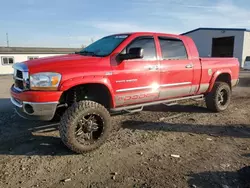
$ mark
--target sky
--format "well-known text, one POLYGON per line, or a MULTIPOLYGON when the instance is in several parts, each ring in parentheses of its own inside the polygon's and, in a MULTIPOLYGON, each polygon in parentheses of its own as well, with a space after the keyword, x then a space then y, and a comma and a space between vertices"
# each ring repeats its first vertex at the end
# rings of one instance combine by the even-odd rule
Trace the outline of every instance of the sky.
POLYGON ((74 47, 79 48, 83 45, 87 45, 96 40, 106 35, 117 33, 140 31, 146 31, 170 33, 179 34, 200 27, 211 27, 250 28, 250 0, 0 0, 0 46, 6 46, 6 33, 8 33, 10 46, 47 47, 74 47))

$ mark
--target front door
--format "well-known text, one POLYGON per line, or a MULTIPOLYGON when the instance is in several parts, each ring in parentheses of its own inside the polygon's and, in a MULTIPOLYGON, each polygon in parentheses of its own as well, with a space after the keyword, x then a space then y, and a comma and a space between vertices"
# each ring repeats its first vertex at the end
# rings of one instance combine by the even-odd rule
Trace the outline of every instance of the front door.
POLYGON ((157 59, 156 47, 154 37, 152 36, 144 36, 142 37, 138 37, 133 40, 121 53, 127 53, 130 48, 137 47, 141 47, 144 51, 144 55, 142 59, 137 59, 125 60, 121 62, 117 66, 113 66, 113 70, 114 69, 111 81, 114 89, 116 106, 120 106, 124 105, 141 103, 158 99, 159 95, 159 91, 157 86, 158 86, 160 81, 159 66, 159 62, 157 59))
POLYGON ((162 37, 158 37, 161 49, 162 58, 160 62, 160 85, 161 89, 159 99, 165 99, 186 96, 192 94, 193 74, 194 66, 192 61, 188 59, 187 51, 183 43, 180 39, 162 37))

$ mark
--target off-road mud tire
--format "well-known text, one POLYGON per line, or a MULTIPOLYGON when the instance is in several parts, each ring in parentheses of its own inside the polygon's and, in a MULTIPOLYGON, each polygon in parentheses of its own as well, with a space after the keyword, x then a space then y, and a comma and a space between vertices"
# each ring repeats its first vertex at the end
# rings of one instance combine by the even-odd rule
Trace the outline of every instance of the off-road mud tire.
POLYGON ((77 102, 71 105, 65 112, 60 120, 59 131, 61 138, 62 141, 68 148, 77 153, 84 153, 89 152, 98 148, 105 142, 108 136, 112 129, 111 121, 110 119, 110 115, 108 111, 105 107, 98 103, 91 101, 86 101, 88 100, 84 101, 77 102), (96 141, 93 144, 87 145, 82 144, 78 142, 75 136, 75 129, 78 123, 79 118, 80 118, 93 113, 93 114, 97 114, 102 117, 103 123, 103 127, 102 136, 96 141))
POLYGON ((220 112, 225 111, 228 107, 231 101, 231 97, 232 93, 230 86, 227 83, 223 82, 215 82, 215 83, 211 92, 210 92, 205 96, 205 100, 207 108, 212 111, 215 112, 220 112), (224 91, 226 95, 225 102, 222 104, 219 103, 218 96, 221 91, 224 91))

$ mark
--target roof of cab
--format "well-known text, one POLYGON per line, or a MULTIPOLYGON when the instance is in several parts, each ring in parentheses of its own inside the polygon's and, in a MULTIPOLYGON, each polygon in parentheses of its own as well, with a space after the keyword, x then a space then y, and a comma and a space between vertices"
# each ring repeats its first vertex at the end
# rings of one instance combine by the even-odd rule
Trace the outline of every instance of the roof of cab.
POLYGON ((134 32, 118 33, 113 34, 110 36, 115 35, 156 35, 169 36, 181 38, 187 37, 182 35, 176 34, 167 33, 157 32, 141 32, 137 31, 139 32, 134 32))

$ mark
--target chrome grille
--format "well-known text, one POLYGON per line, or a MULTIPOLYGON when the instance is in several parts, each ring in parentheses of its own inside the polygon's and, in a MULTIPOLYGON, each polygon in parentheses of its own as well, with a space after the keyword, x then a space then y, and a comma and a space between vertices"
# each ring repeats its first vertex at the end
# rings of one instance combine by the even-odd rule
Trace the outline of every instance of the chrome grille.
POLYGON ((13 71, 15 72, 14 75, 14 84, 15 88, 22 90, 24 89, 23 78, 23 76, 22 71, 18 70, 13 71))
POLYGON ((13 75, 14 81, 14 85, 15 89, 19 90, 20 91, 28 90, 29 88, 29 75, 28 70, 26 65, 22 63, 17 63, 13 65, 14 73, 14 77, 13 75))
POLYGON ((23 77, 22 71, 18 70, 16 72, 16 77, 20 78, 24 78, 23 77))

